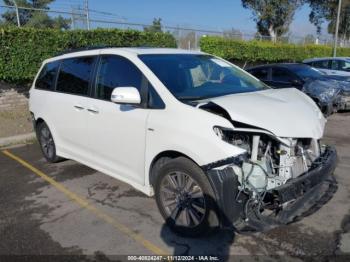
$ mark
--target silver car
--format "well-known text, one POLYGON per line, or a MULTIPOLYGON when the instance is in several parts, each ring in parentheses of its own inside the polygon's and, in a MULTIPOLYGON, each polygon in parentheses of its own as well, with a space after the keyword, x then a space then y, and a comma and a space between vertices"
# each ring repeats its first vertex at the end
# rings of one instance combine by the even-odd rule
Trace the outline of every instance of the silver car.
POLYGON ((325 57, 323 58, 319 58, 307 59, 302 62, 306 64, 307 64, 316 68, 317 68, 322 71, 326 74, 329 75, 342 76, 346 76, 350 77, 350 57, 325 57))

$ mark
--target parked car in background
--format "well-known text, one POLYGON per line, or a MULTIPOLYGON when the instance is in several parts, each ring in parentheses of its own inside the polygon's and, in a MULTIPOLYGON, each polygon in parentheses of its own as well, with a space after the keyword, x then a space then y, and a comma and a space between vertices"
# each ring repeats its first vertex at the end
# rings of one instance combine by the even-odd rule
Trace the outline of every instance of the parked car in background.
POLYGON ((30 90, 29 106, 37 136, 44 156, 50 162, 56 162, 66 158, 75 160, 127 183, 150 196, 154 195, 160 212, 171 229, 183 235, 194 236, 208 233, 219 226, 245 230, 267 230, 282 224, 287 224, 322 205, 335 193, 336 185, 333 174, 337 158, 335 148, 320 144, 324 131, 326 120, 314 102, 303 93, 293 88, 278 90, 269 87, 240 68, 222 59, 201 52, 175 49, 135 48, 105 48, 68 53, 45 60, 30 90))
POLYGON ((246 70, 253 75, 273 88, 285 88, 294 87, 306 93, 317 103, 323 113, 327 116, 338 110, 346 110, 350 109, 350 82, 342 77, 329 76, 310 66, 299 63, 282 63, 278 64, 271 64, 253 67, 246 70))
POLYGON ((307 59, 302 62, 313 67, 317 68, 328 75, 342 76, 346 76, 350 77, 350 57, 331 57, 327 58, 319 58, 307 59))

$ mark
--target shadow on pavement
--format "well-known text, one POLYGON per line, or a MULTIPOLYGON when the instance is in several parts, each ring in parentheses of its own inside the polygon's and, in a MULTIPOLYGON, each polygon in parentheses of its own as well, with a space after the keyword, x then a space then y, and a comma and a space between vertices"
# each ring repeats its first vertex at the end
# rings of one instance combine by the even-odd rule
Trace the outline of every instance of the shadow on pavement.
MULTIPOLYGON (((174 232, 170 228, 167 224, 173 223, 173 219, 167 218, 168 222, 163 224, 160 235, 161 239, 170 247, 174 249, 171 255, 178 256, 200 255, 201 256, 214 256, 219 258, 219 261, 227 261, 229 257, 230 251, 229 253, 230 247, 234 241, 235 237, 234 229, 221 229, 217 227, 208 227, 209 234, 204 234, 203 236, 195 237, 183 237, 174 232)), ((208 211, 208 213, 215 210, 216 215, 220 213, 221 221, 227 219, 224 214, 216 204, 213 210, 208 211)), ((206 195, 207 199, 210 198, 209 201, 213 201, 212 197, 206 195)), ((187 229, 180 228, 180 230, 185 230, 187 229)), ((213 203, 216 203, 215 199, 213 203)))

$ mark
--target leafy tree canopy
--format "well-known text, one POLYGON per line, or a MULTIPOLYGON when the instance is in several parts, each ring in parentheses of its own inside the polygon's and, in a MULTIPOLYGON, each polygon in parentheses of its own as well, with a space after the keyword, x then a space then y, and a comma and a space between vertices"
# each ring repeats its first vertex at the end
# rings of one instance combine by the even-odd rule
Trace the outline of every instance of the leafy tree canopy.
MULTIPOLYGON (((19 9, 19 14, 21 26, 25 26, 39 28, 48 28, 65 29, 69 29, 69 19, 66 19, 61 16, 54 18, 50 17, 47 13, 39 11, 28 10, 24 9, 19 9)), ((16 2, 19 7, 23 7, 43 9, 49 9, 48 5, 55 0, 16 0, 16 2)), ((3 21, 2 24, 5 25, 17 25, 17 19, 15 10, 12 9, 2 14, 3 21)), ((14 2, 11 0, 3 0, 5 4, 10 6, 14 6, 14 2)))
MULTIPOLYGON (((309 18, 310 22, 314 24, 317 28, 317 32, 320 33, 321 31, 321 27, 324 22, 328 22, 328 32, 334 35, 335 31, 336 24, 338 5, 338 0, 307 0, 311 8, 311 12, 309 18)), ((350 38, 350 0, 342 0, 339 28, 339 35, 344 38, 350 38)))
POLYGON ((144 27, 144 31, 147 32, 162 32, 162 27, 161 20, 163 19, 159 18, 154 18, 153 21, 152 25, 148 26, 149 27, 144 27))
POLYGON ((258 32, 262 35, 269 35, 273 39, 284 34, 289 31, 289 26, 293 19, 296 10, 303 4, 303 0, 242 0, 243 7, 251 10, 253 14, 253 18, 256 23, 258 32))

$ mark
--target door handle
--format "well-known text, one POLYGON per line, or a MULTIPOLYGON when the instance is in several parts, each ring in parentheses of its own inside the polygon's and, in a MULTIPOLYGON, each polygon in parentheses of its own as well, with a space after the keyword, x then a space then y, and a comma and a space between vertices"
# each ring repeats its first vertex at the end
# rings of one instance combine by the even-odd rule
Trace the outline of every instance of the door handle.
POLYGON ((95 108, 88 108, 87 110, 92 113, 97 114, 100 112, 95 108))
POLYGON ((79 105, 74 105, 75 108, 79 110, 83 110, 85 108, 83 106, 79 105))

